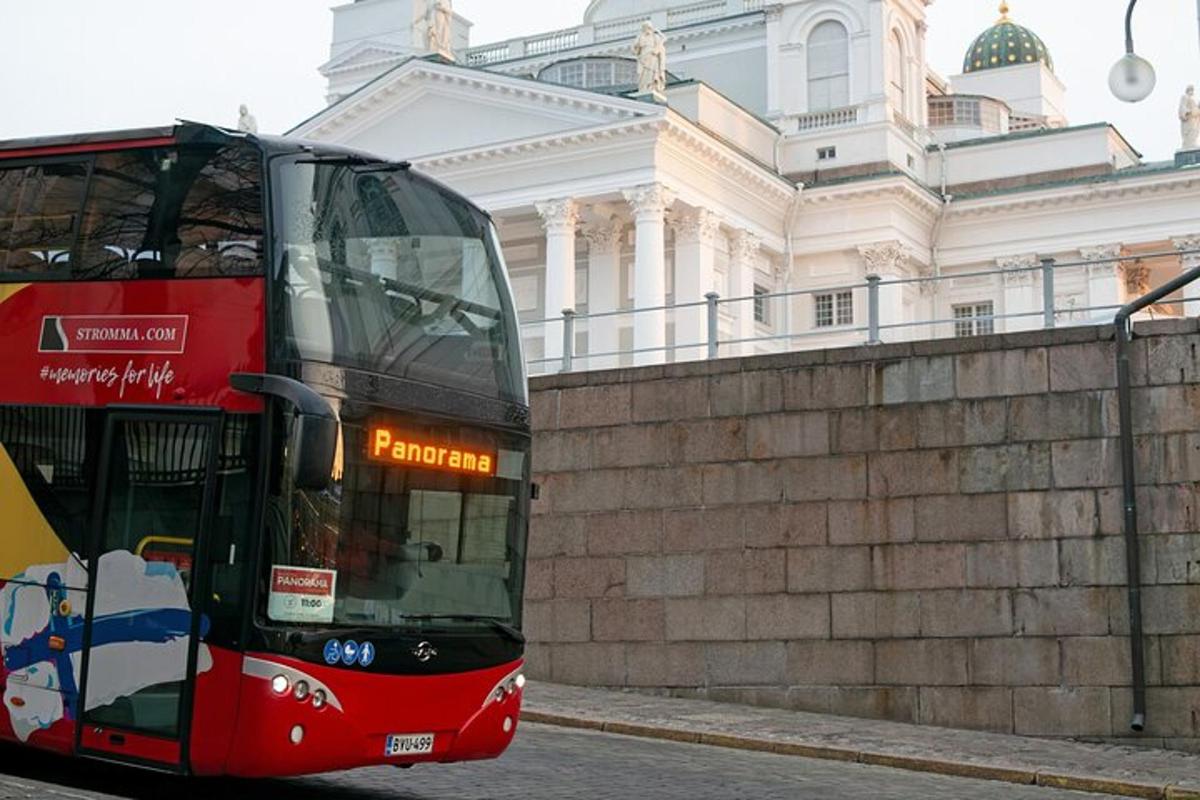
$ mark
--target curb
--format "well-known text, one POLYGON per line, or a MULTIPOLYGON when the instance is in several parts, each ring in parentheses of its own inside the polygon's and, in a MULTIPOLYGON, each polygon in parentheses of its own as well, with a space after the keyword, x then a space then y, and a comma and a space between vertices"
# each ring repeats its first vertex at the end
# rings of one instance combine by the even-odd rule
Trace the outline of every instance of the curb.
POLYGON ((523 709, 519 718, 524 722, 603 732, 611 734, 785 755, 886 767, 948 776, 1070 790, 1152 800, 1200 800, 1200 790, 1167 784, 1056 772, 1048 769, 1027 769, 959 760, 901 755, 828 744, 777 741, 746 736, 703 732, 671 727, 597 719, 523 709))

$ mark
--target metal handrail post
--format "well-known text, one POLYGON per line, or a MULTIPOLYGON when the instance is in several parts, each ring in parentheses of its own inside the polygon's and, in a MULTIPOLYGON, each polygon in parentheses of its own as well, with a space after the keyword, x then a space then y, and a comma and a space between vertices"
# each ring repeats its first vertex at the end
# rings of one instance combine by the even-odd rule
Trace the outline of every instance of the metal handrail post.
POLYGON ((705 296, 707 303, 707 358, 711 360, 718 358, 719 344, 719 313, 718 308, 719 294, 715 292, 707 292, 705 296))
POLYGON ((880 335, 880 285, 881 279, 879 275, 866 275, 868 287, 868 345, 874 345, 883 344, 880 335))
POLYGON ((1044 328, 1051 329, 1056 327, 1055 312, 1055 289, 1054 280, 1055 260, 1051 258, 1045 258, 1041 260, 1042 268, 1043 296, 1043 306, 1044 328))
POLYGON ((564 373, 571 372, 573 368, 575 333, 575 324, 576 312, 572 309, 565 309, 562 311, 563 317, 563 342, 561 371, 564 373))

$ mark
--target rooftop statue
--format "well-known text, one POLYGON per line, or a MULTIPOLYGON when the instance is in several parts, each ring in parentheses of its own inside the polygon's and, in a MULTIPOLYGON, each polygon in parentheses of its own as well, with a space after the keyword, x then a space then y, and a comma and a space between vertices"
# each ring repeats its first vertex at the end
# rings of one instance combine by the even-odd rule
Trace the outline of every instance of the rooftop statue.
POLYGON ((1191 150, 1200 149, 1200 106, 1195 98, 1195 86, 1188 86, 1185 93, 1181 99, 1179 109, 1179 116, 1181 124, 1182 150, 1191 150))
POLYGON ((431 52, 450 58, 452 54, 452 12, 449 0, 428 0, 426 7, 426 31, 427 47, 431 52))
POLYGON ((254 134, 258 134, 258 128, 256 118, 250 113, 246 104, 239 105, 239 117, 237 125, 237 130, 247 133, 254 134))
POLYGON ((642 23, 641 31, 633 46, 633 52, 638 62, 638 91, 642 94, 662 94, 666 86, 666 58, 665 37, 653 27, 652 23, 648 20, 642 23))

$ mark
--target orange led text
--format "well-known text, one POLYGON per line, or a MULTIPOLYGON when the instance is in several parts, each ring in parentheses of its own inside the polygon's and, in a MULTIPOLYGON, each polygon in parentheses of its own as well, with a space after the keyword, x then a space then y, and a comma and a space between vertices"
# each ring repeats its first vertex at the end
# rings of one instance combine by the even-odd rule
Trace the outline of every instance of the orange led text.
POLYGON ((494 476, 496 459, 494 454, 461 448, 430 444, 416 441, 402 432, 376 426, 369 431, 370 439, 369 453, 372 459, 389 463, 458 472, 466 474, 489 476, 494 476))

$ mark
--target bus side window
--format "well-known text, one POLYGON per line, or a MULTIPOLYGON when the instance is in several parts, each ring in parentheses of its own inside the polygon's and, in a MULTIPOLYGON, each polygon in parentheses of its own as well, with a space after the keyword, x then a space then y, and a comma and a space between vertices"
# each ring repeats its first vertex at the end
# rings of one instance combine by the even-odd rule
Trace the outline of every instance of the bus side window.
POLYGON ((69 266, 84 193, 87 169, 83 163, 57 163, 0 169, 0 275, 25 276, 63 271, 69 266))

